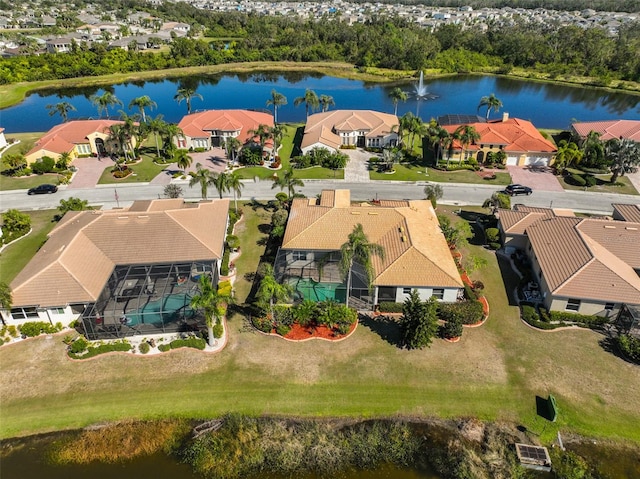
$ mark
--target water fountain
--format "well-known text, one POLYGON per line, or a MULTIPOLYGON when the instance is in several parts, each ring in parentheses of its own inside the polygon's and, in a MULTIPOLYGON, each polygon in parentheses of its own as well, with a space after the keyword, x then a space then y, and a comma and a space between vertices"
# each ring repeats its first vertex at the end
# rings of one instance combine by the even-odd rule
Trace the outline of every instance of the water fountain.
POLYGON ((417 99, 433 99, 437 98, 437 95, 432 94, 428 92, 427 88, 424 84, 424 77, 422 69, 420 72, 419 81, 418 85, 415 86, 415 93, 417 99))

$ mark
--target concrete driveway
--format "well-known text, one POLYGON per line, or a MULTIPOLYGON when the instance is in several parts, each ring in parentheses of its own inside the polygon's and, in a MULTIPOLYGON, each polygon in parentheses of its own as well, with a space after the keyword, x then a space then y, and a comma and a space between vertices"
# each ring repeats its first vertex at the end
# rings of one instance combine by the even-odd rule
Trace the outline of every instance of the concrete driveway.
MULTIPOLYGON (((184 171, 187 175, 191 172, 196 172, 198 163, 204 168, 216 173, 225 171, 227 164, 226 154, 224 149, 220 148, 214 148, 208 151, 196 153, 192 152, 188 154, 192 159, 192 164, 184 171)), ((182 169, 178 167, 176 163, 171 163, 166 166, 163 171, 152 180, 149 184, 158 185, 166 185, 171 183, 172 175, 176 172, 183 173, 182 169)))
POLYGON ((92 157, 88 158, 76 158, 71 164, 76 167, 77 171, 73 177, 73 179, 66 189, 73 190, 71 189, 91 188, 95 187, 105 169, 114 167, 115 163, 111 158, 107 157, 99 158, 92 157))
POLYGON ((564 190, 557 178, 553 175, 551 167, 529 167, 507 166, 508 171, 512 179, 512 183, 517 184, 521 184, 530 187, 534 192, 539 191, 551 191, 562 192, 564 190))

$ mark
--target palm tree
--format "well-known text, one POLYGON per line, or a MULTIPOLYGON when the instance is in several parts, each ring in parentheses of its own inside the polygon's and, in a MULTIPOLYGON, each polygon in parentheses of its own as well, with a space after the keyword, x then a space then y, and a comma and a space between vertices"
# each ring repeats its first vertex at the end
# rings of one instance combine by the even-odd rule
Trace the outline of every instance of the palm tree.
POLYGON ((186 169, 191 165, 193 160, 189 155, 187 150, 180 149, 175 152, 174 159, 179 169, 180 167, 186 174, 186 169))
POLYGON ((294 172, 293 168, 290 168, 284 172, 282 176, 274 176, 273 181, 272 189, 279 187, 282 192, 286 188, 288 191, 289 198, 293 198, 295 194, 295 186, 304 187, 304 182, 300 179, 294 177, 294 172))
POLYGON ((235 161, 237 154, 240 149, 242 145, 240 141, 235 137, 227 137, 225 141, 225 145, 227 156, 231 161, 235 161))
POLYGON ((397 116, 398 103, 401 101, 406 102, 408 98, 408 94, 404 91, 398 87, 394 87, 396 88, 392 89, 388 96, 392 100, 394 107, 394 115, 397 116))
POLYGON ((224 192, 230 191, 228 182, 229 178, 229 174, 225 172, 218 173, 212 173, 212 183, 219 195, 220 200, 224 192))
POLYGON ((162 133, 164 148, 167 153, 171 152, 175 146, 173 142, 174 139, 183 135, 182 129, 176 124, 169 123, 165 123, 162 133))
POLYGON ((160 157, 159 139, 160 139, 162 134, 165 130, 167 123, 162 119, 162 115, 158 115, 157 117, 152 119, 146 123, 147 132, 151 134, 152 133, 154 134, 157 153, 157 156, 160 157))
POLYGON ((76 108, 69 102, 64 101, 54 104, 49 104, 45 106, 49 111, 49 116, 54 116, 55 114, 59 114, 63 120, 63 122, 66 122, 68 118, 68 113, 71 111, 76 111, 76 108))
POLYGON ((272 320, 275 317, 274 304, 278 302, 288 301, 291 297, 293 292, 292 286, 288 283, 279 284, 274 275, 273 267, 269 264, 264 264, 262 267, 262 278, 256 296, 259 302, 264 306, 268 305, 272 320))
POLYGON ((480 139, 480 135, 473 126, 467 125, 462 125, 456 129, 457 135, 462 147, 462 151, 460 159, 460 163, 462 163, 467 147, 480 139))
POLYGON ((108 119, 110 118, 109 111, 109 107, 118 105, 123 107, 123 104, 114 94, 109 91, 105 91, 101 96, 96 94, 91 96, 90 100, 96 107, 98 111, 98 115, 101 116, 103 111, 106 112, 107 118, 108 119))
POLYGON ((495 110, 496 114, 503 105, 502 101, 496 97, 494 93, 492 93, 488 96, 484 96, 482 97, 478 106, 478 111, 483 107, 487 107, 486 116, 486 120, 488 120, 491 110, 495 110))
POLYGON ((201 193, 202 199, 206 200, 207 198, 208 187, 213 185, 214 179, 212 174, 210 170, 203 168, 201 164, 197 162, 196 167, 197 172, 190 172, 191 179, 189 181, 189 187, 192 187, 196 185, 200 185, 201 189, 201 193))
POLYGON ((274 142, 273 153, 274 157, 276 156, 281 142, 285 132, 285 128, 279 125, 275 125, 275 126, 271 128, 271 136, 274 142))
POLYGON ((348 308, 351 285, 351 279, 353 267, 356 262, 365 270, 369 290, 372 286, 374 272, 371 258, 374 254, 384 261, 385 253, 384 247, 375 243, 370 243, 363 229, 363 225, 359 223, 354 226, 353 232, 349 234, 348 239, 340 248, 341 256, 339 265, 341 273, 345 277, 347 282, 346 305, 348 308))
POLYGON ((266 107, 273 106, 274 114, 274 123, 276 124, 278 123, 277 116, 278 107, 283 106, 287 104, 287 98, 282 94, 278 92, 273 88, 271 91, 271 96, 269 100, 267 100, 266 107))
POLYGON ((129 160, 129 151, 128 147, 130 143, 131 139, 129 135, 129 131, 125 128, 124 123, 117 123, 110 126, 108 130, 109 132, 109 140, 117 143, 117 147, 119 151, 124 156, 125 162, 129 160))
POLYGON ((618 177, 625 174, 626 168, 640 166, 640 145, 636 142, 628 138, 619 139, 615 138, 608 141, 606 145, 606 155, 611 164, 610 168, 612 172, 611 183, 615 183, 618 177))
POLYGON ((600 133, 591 130, 586 137, 582 145, 583 157, 585 166, 593 168, 601 168, 606 164, 605 153, 605 148, 603 143, 600 139, 600 133))
POLYGON ((559 171, 561 171, 568 167, 579 164, 583 156, 583 151, 579 149, 576 143, 572 142, 568 142, 565 140, 561 140, 558 145, 558 148, 553 166, 559 171))
POLYGON ((196 92, 194 88, 185 87, 178 89, 174 99, 180 104, 182 100, 186 100, 187 112, 189 115, 191 112, 191 102, 193 98, 198 98, 203 101, 202 95, 196 92))
POLYGON ((326 112, 331 106, 335 106, 335 102, 333 97, 328 95, 322 94, 319 99, 319 103, 322 112, 326 112))
POLYGON ((404 138, 405 132, 409 131, 414 121, 415 116, 412 112, 408 112, 399 119, 399 124, 394 126, 392 130, 396 132, 398 136, 399 145, 401 148, 404 144, 404 138))
POLYGON ((306 117, 308 117, 310 111, 312 112, 319 108, 320 102, 318 97, 316 93, 312 90, 306 89, 304 96, 296 98, 294 101, 294 106, 298 106, 303 103, 305 104, 306 117))
POLYGON ((254 136, 258 137, 261 150, 261 158, 264 153, 265 145, 268 140, 273 138, 271 128, 267 125, 263 124, 259 124, 257 128, 249 130, 248 133, 254 136))
POLYGON ((235 210, 237 214, 238 209, 237 204, 237 198, 241 196, 242 188, 244 187, 244 183, 240 180, 242 179, 238 171, 234 171, 228 174, 227 183, 228 191, 233 191, 234 197, 235 210))
POLYGON ((145 95, 132 99, 128 106, 131 110, 132 107, 137 107, 140 112, 142 117, 142 121, 146 123, 146 115, 145 108, 152 110, 158 106, 148 95, 145 95))
POLYGON ((221 293, 212 283, 210 274, 201 274, 199 281, 199 293, 195 295, 191 298, 190 307, 197 310, 200 309, 203 311, 208 332, 208 343, 211 347, 215 346, 213 329, 214 323, 218 324, 221 322, 225 306, 232 302, 231 296, 221 293))
POLYGON ((71 154, 67 151, 61 153, 57 161, 57 166, 60 167, 65 170, 68 168, 69 164, 72 161, 71 154))

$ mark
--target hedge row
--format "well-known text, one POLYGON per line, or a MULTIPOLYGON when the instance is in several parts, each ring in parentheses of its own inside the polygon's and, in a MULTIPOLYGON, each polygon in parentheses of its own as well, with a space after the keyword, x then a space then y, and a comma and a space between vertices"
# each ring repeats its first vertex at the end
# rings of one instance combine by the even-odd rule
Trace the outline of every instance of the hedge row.
POLYGON ((201 338, 194 338, 181 339, 177 339, 172 341, 168 344, 162 344, 157 347, 162 352, 166 352, 172 349, 176 349, 185 347, 189 347, 201 350, 204 350, 206 346, 205 340, 201 338))
POLYGON ((620 335, 616 338, 616 342, 618 346, 626 357, 635 362, 640 364, 640 339, 635 338, 630 335, 626 334, 627 335, 620 335))
POLYGON ((560 311, 547 311, 546 308, 537 306, 533 303, 521 302, 521 318, 529 324, 540 329, 548 330, 572 325, 596 329, 609 322, 609 318, 591 315, 585 315, 560 311))
POLYGON ((438 303, 438 307, 437 314, 440 319, 449 322, 458 320, 463 324, 476 324, 483 320, 484 317, 483 304, 476 300, 472 300, 470 301, 452 303, 438 303))
POLYGON ((403 303, 391 302, 380 302, 379 305, 379 311, 385 313, 402 313, 403 311, 403 303))
POLYGON ((33 322, 28 322, 18 326, 20 333, 28 337, 33 337, 37 336, 41 334, 52 334, 60 331, 64 328, 61 323, 56 323, 55 325, 51 325, 50 323, 42 321, 35 321, 33 322))
POLYGON ((600 316, 590 315, 586 315, 561 311, 550 311, 549 313, 551 321, 556 321, 568 323, 576 323, 591 328, 597 328, 609 322, 609 318, 600 316))
POLYGON ((114 351, 121 351, 126 352, 131 351, 131 344, 126 341, 127 340, 123 340, 114 343, 102 344, 98 346, 92 347, 87 348, 86 352, 77 352, 69 351, 68 354, 70 358, 77 359, 87 359, 102 354, 114 351))

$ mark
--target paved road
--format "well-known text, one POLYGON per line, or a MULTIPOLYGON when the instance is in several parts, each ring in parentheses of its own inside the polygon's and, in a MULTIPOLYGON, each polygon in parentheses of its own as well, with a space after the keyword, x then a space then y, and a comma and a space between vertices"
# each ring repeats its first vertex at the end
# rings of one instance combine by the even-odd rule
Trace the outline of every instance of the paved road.
MULTIPOLYGON (((17 190, 0 192, 0 211, 15 208, 25 210, 56 208, 61 198, 77 197, 88 200, 91 205, 102 206, 108 209, 118 206, 123 207, 130 205, 135 199, 152 199, 162 197, 163 187, 159 185, 138 183, 113 186, 100 185, 93 188, 79 189, 70 189, 60 188, 58 193, 51 195, 28 196, 25 190, 17 190), (114 197, 117 189, 118 203, 114 197)), ((561 192, 535 192, 530 196, 513 197, 512 203, 523 203, 531 206, 567 208, 582 212, 610 214, 612 210, 611 203, 640 203, 640 197, 631 195, 608 194, 576 191, 563 191, 561 192)), ((339 188, 351 189, 352 200, 391 199, 419 199, 424 198, 423 190, 425 182, 418 183, 382 181, 372 181, 368 183, 351 183, 342 181, 322 180, 305 180, 305 186, 299 190, 308 197, 315 196, 324 189, 339 188)), ((443 184, 444 196, 439 203, 453 205, 479 205, 497 189, 490 185, 456 184, 443 184)), ((272 199, 277 191, 271 189, 272 181, 259 181, 245 180, 241 199, 256 199, 261 200, 272 199)), ((200 188, 189 188, 186 183, 178 181, 184 190, 185 198, 196 201, 200 196, 200 188)), ((216 197, 215 188, 210 188, 210 197, 216 197)))

